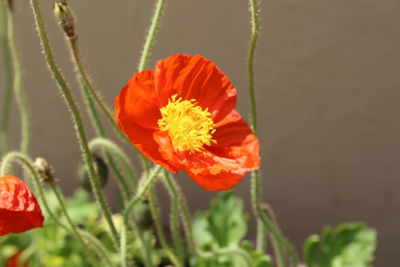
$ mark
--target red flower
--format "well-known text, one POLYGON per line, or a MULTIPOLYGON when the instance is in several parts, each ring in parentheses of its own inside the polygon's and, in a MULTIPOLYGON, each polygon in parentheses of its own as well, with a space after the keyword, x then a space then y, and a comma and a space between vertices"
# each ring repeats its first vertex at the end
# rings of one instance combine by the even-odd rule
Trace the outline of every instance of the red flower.
POLYGON ((199 55, 193 56, 177 54, 158 62, 154 70, 147 70, 136 73, 115 99, 115 119, 121 129, 141 152, 156 163, 175 173, 179 170, 183 170, 198 184, 205 189, 214 191, 230 189, 238 183, 247 172, 259 169, 259 141, 250 128, 235 109, 236 103, 236 91, 226 75, 219 70, 214 63, 199 55))
POLYGON ((26 185, 20 179, 13 176, 6 175, 6 176, 0 178, 0 236, 12 233, 19 233, 38 227, 43 227, 44 218, 42 215, 40 207, 35 197, 26 185))
POLYGON ((6 264, 6 267, 28 267, 28 263, 26 262, 20 262, 20 259, 21 253, 19 250, 18 252, 14 254, 11 258, 9 258, 6 264))

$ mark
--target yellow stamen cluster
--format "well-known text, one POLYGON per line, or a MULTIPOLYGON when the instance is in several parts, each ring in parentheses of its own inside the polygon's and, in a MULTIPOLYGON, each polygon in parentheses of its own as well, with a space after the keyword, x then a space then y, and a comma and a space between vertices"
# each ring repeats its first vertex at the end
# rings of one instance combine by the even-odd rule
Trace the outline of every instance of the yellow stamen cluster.
POLYGON ((158 125, 162 131, 167 131, 172 141, 173 146, 178 150, 183 151, 188 151, 191 153, 202 151, 204 145, 210 146, 212 143, 216 143, 216 140, 212 139, 212 135, 216 131, 214 127, 214 122, 211 117, 211 113, 207 109, 203 109, 197 105, 195 99, 187 100, 182 100, 182 97, 177 98, 177 94, 174 94, 169 100, 167 105, 161 108, 160 110, 162 118, 158 120, 158 125))

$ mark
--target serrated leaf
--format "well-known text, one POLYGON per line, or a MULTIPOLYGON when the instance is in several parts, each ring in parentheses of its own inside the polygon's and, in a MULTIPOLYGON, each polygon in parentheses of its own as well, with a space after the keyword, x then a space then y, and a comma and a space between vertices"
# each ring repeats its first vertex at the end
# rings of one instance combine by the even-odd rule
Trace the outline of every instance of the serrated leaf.
POLYGON ((346 224, 342 224, 334 229, 330 227, 325 227, 322 234, 321 240, 317 242, 318 236, 315 235, 311 237, 305 242, 303 250, 304 252, 304 260, 309 267, 317 266, 320 267, 370 267, 373 260, 373 255, 376 248, 376 231, 362 223, 348 223, 346 224))
POLYGON ((242 200, 234 196, 234 195, 230 190, 219 194, 217 199, 213 200, 211 206, 211 210, 207 212, 197 214, 194 220, 193 227, 193 234, 196 242, 201 246, 211 243, 218 245, 220 247, 227 247, 233 245, 238 245, 247 232, 247 215, 244 213, 242 200))

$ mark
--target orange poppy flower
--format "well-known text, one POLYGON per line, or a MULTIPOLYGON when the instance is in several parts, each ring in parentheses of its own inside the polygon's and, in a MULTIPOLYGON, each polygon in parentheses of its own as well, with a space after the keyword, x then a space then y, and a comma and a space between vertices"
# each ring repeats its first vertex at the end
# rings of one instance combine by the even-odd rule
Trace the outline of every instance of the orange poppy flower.
POLYGON ((39 227, 43 227, 44 218, 39 205, 35 197, 23 181, 16 177, 7 175, 0 178, 0 236, 12 233, 18 233, 39 227))
POLYGON ((199 185, 204 189, 216 191, 230 189, 238 183, 247 172, 259 169, 259 141, 250 128, 235 109, 237 92, 226 75, 219 70, 214 63, 199 55, 191 56, 180 54, 176 54, 158 62, 154 70, 147 70, 136 73, 115 99, 115 119, 120 128, 143 154, 156 163, 175 173, 182 169, 199 185))

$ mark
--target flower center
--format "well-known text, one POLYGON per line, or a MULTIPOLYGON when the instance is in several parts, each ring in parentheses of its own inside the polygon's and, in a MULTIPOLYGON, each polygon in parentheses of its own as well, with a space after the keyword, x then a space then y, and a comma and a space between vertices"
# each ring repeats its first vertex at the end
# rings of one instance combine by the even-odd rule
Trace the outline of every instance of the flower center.
POLYGON ((162 131, 167 131, 172 141, 173 146, 180 151, 188 151, 191 153, 202 151, 204 145, 210 146, 212 143, 216 143, 216 140, 212 139, 212 135, 216 130, 214 127, 214 122, 211 117, 211 113, 207 109, 203 109, 197 105, 195 99, 187 100, 182 100, 182 97, 177 98, 177 94, 175 94, 168 100, 168 104, 160 109, 162 118, 158 120, 158 125, 162 131))

